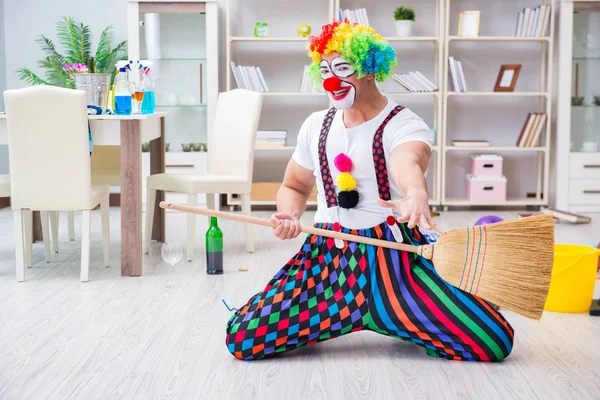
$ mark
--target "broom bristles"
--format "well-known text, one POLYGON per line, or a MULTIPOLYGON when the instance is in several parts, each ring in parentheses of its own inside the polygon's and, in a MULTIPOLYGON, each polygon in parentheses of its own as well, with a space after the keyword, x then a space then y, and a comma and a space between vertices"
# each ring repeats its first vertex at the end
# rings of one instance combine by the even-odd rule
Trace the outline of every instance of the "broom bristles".
POLYGON ((454 286, 488 301, 532 319, 540 319, 547 298, 554 258, 554 221, 551 215, 541 214, 525 218, 486 225, 453 230, 444 235, 436 242, 432 261, 441 277, 454 286))

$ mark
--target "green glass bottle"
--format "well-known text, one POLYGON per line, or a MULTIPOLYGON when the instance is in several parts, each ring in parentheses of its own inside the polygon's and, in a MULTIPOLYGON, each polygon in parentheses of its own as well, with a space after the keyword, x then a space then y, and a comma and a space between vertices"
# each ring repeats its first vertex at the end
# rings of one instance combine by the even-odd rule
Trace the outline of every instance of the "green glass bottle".
POLYGON ((206 241, 206 251, 207 273, 211 275, 219 274, 223 274, 223 236, 222 232, 218 226, 216 217, 210 217, 210 226, 205 235, 206 241))

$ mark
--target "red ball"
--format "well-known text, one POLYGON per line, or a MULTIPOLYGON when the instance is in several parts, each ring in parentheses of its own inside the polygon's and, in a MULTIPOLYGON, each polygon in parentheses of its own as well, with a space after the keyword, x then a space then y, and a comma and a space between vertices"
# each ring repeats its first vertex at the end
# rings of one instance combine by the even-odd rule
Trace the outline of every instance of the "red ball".
POLYGON ((341 226, 339 222, 334 222, 332 226, 332 229, 337 232, 341 231, 341 226))
POLYGON ((391 226, 397 223, 397 221, 395 217, 391 215, 386 218, 387 225, 391 226))
POLYGON ((331 77, 326 79, 325 79, 323 83, 323 86, 326 91, 332 92, 339 89, 341 85, 341 81, 339 78, 335 77, 331 77))

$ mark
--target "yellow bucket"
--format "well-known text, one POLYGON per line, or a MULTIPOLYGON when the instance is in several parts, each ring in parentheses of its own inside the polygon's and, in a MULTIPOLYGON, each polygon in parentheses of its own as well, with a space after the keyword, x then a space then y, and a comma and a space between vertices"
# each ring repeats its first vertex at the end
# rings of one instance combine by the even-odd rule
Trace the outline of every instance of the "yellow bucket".
POLYGON ((544 309, 548 311, 568 313, 581 313, 588 312, 593 297, 600 250, 587 246, 564 244, 554 244, 554 259, 551 280, 548 294, 544 309))

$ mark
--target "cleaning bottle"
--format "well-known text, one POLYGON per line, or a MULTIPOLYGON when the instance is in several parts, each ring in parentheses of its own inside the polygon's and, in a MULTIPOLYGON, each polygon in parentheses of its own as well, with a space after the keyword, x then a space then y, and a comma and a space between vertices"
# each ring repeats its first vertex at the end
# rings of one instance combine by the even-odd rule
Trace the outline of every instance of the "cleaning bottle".
POLYGON ((114 98, 115 104, 115 113, 118 115, 127 115, 131 114, 132 108, 132 97, 129 88, 126 70, 126 67, 120 67, 118 73, 115 78, 115 85, 116 89, 114 98))
POLYGON ((142 82, 142 88, 144 92, 141 109, 142 114, 153 114, 155 111, 154 81, 154 77, 149 67, 144 67, 142 82))
POLYGON ((210 217, 210 226, 205 235, 206 241, 206 251, 207 273, 210 275, 223 274, 223 236, 222 232, 218 226, 216 217, 210 217))

